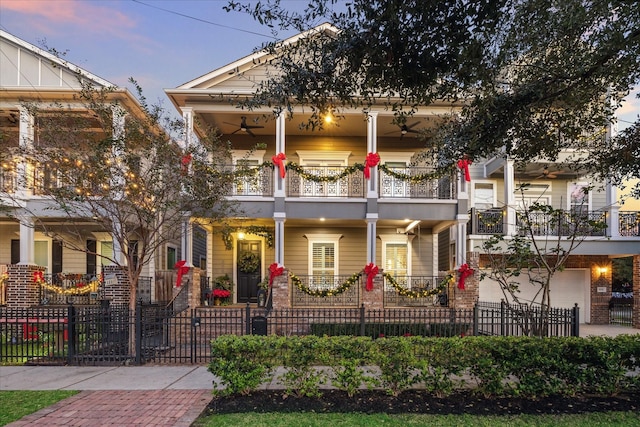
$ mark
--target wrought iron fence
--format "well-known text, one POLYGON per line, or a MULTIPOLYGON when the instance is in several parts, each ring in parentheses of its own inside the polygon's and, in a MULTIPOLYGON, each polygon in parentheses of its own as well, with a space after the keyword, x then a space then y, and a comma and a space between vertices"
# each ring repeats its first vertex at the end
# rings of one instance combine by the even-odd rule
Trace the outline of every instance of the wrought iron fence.
MULTIPOLYGON (((365 197, 365 180, 362 172, 359 171, 333 181, 327 180, 315 181, 317 180, 306 179, 294 170, 288 170, 287 175, 287 195, 291 197, 352 198, 361 198, 365 197)), ((306 173, 322 178, 330 178, 341 174, 345 168, 337 166, 333 167, 309 166, 304 168, 306 173)))
POLYGON ((504 302, 478 302, 475 308, 474 335, 521 336, 579 336, 579 308, 577 304, 572 308, 550 308, 543 310, 539 307, 533 307, 522 304, 510 304, 504 302))
POLYGON ((453 176, 447 176, 426 180, 414 181, 392 175, 395 174, 410 177, 418 177, 422 175, 426 175, 433 172, 433 168, 415 167, 408 167, 406 168, 389 168, 390 174, 384 170, 379 170, 379 190, 381 198, 407 198, 430 199, 455 199, 457 196, 456 181, 453 176))
POLYGON ((518 227, 525 227, 530 230, 537 236, 545 236, 549 235, 558 236, 569 236, 577 233, 578 234, 589 236, 606 236, 606 221, 607 213, 598 211, 587 212, 573 211, 565 211, 560 215, 552 215, 542 212, 529 212, 528 219, 524 217, 522 213, 517 212, 516 219, 518 227))
POLYGON ((394 276, 393 279, 398 285, 402 287, 402 292, 395 289, 385 277, 384 292, 384 307, 419 307, 438 306, 447 307, 449 304, 449 296, 446 288, 440 292, 434 293, 445 278, 444 276, 394 276))
MULTIPOLYGON (((260 166, 247 166, 242 171, 242 175, 236 176, 234 180, 232 192, 232 196, 263 196, 268 197, 273 195, 273 169, 260 166)), ((235 173, 239 170, 236 166, 232 166, 235 173)))
POLYGON ((98 279, 95 275, 78 273, 57 273, 43 275, 44 281, 52 286, 50 289, 44 286, 40 286, 40 302, 44 305, 65 305, 70 303, 75 304, 97 304, 100 298, 100 288, 92 285, 97 283, 98 279))
MULTIPOLYGON (((209 341, 223 335, 260 335, 275 334, 284 336, 297 335, 351 335, 375 338, 393 336, 430 336, 443 337, 473 335, 524 335, 523 322, 516 311, 502 304, 478 303, 474 309, 456 309, 443 307, 367 309, 363 306, 338 308, 294 308, 269 310, 253 306, 216 308, 206 307, 176 311, 173 306, 163 306, 138 304, 135 311, 124 305, 111 305, 105 302, 96 306, 41 307, 20 309, 0 307, 0 364, 35 364, 108 365, 128 363, 191 364, 207 363, 210 359, 209 341)), ((550 318, 549 335, 559 336, 578 335, 577 308, 571 309, 553 309, 550 318)))

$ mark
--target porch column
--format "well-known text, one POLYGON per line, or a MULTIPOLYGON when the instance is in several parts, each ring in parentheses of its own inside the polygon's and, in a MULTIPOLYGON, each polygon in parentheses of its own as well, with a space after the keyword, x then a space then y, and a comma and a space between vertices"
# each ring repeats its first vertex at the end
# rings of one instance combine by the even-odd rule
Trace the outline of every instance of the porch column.
POLYGON ((632 268, 633 274, 632 292, 633 292, 632 324, 633 328, 640 329, 640 255, 633 255, 633 264, 632 268))
POLYGON ((278 263, 280 265, 284 265, 284 223, 286 219, 286 215, 283 211, 282 213, 276 212, 274 215, 275 227, 274 246, 275 258, 274 262, 278 263))
POLYGON ((376 264, 376 245, 377 227, 378 213, 368 213, 366 218, 367 224, 367 260, 366 264, 372 263, 376 264))
POLYGON ((184 133, 183 137, 184 139, 183 143, 184 145, 183 149, 189 148, 194 142, 194 135, 193 112, 193 107, 182 107, 181 109, 182 113, 182 117, 184 121, 184 133))
MULTIPOLYGON (((32 114, 25 108, 21 106, 20 111, 19 136, 19 144, 21 148, 33 148, 35 130, 35 120, 32 114)), ((28 186, 29 180, 29 175, 32 175, 34 166, 27 163, 25 159, 21 158, 16 164, 16 180, 15 187, 16 195, 20 197, 29 196, 33 194, 33 188, 28 186)))
MULTIPOLYGON (((286 153, 285 140, 285 112, 281 112, 276 119, 276 148, 275 146, 276 155, 280 153, 286 153)), ((286 180, 281 177, 279 167, 274 167, 274 197, 278 198, 279 197, 284 198, 286 195, 286 180)))
MULTIPOLYGON (((378 112, 368 112, 367 123, 367 153, 377 153, 377 120, 378 112)), ((377 199, 378 195, 378 172, 377 168, 370 168, 370 178, 367 183, 367 199, 377 199)))
POLYGON ((456 267, 458 267, 466 262, 467 248, 467 224, 470 218, 468 214, 458 214, 456 217, 457 223, 455 227, 456 229, 456 251, 455 255, 456 259, 456 267))
POLYGON ((34 224, 33 220, 30 218, 25 218, 20 220, 20 227, 19 225, 20 234, 19 238, 20 242, 20 260, 19 264, 24 265, 35 265, 34 224))
POLYGON ((619 216, 619 211, 620 207, 618 200, 617 187, 607 180, 606 187, 606 198, 607 214, 606 223, 608 232, 607 233, 609 237, 620 237, 619 216))
POLYGON ((183 215, 182 227, 181 236, 181 259, 186 261, 186 266, 193 267, 193 227, 190 221, 190 212, 184 212, 183 215))
POLYGON ((503 219, 503 231, 506 236, 514 236, 517 230, 516 223, 516 204, 514 190, 515 192, 514 173, 514 162, 506 158, 504 166, 504 185, 505 215, 503 219))

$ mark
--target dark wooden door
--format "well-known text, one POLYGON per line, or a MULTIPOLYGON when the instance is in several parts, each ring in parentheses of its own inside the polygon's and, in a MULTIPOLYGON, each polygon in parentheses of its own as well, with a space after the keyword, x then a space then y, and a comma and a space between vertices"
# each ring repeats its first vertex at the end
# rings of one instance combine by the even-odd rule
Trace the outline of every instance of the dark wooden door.
POLYGON ((258 285, 261 279, 261 241, 248 241, 242 240, 238 242, 237 265, 237 303, 257 302, 257 297, 258 285))

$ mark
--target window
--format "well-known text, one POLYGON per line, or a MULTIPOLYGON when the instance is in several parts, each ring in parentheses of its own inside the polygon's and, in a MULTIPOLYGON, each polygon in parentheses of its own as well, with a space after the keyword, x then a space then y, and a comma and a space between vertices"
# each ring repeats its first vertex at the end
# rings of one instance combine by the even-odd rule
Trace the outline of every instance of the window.
POLYGON ((167 269, 170 270, 174 268, 177 261, 176 253, 177 253, 176 249, 177 248, 168 246, 167 249, 167 269))
POLYGON ((113 253, 113 241, 100 241, 100 267, 106 266, 113 265, 112 259, 114 254, 113 253))
POLYGON ((385 272, 391 275, 401 284, 406 285, 408 277, 411 275, 411 243, 409 237, 405 234, 395 234, 391 235, 381 235, 380 238, 382 242, 382 263, 385 272))
POLYGON ((570 204, 569 208, 572 213, 586 214, 591 208, 591 203, 590 192, 588 184, 584 183, 573 183, 568 186, 569 195, 568 199, 570 204))
POLYGON ((49 246, 47 241, 34 241, 34 260, 35 264, 44 267, 49 271, 49 249, 48 251, 49 246))
POLYGON ((485 210, 493 208, 495 205, 495 199, 496 201, 494 184, 492 183, 475 182, 473 186, 473 205, 476 209, 485 210))
POLYGON ((342 235, 313 235, 307 237, 309 241, 309 275, 310 277, 309 284, 317 286, 333 286, 334 282, 334 276, 338 275, 338 266, 339 240, 342 235))
MULTIPOLYGON (((328 177, 340 174, 348 164, 348 159, 351 153, 347 152, 334 151, 330 152, 322 151, 296 151, 300 160, 300 164, 305 167, 305 171, 311 174, 321 177, 328 177)), ((317 182, 313 180, 300 179, 301 196, 306 197, 340 197, 349 193, 349 182, 348 178, 343 178, 335 182, 317 182)))

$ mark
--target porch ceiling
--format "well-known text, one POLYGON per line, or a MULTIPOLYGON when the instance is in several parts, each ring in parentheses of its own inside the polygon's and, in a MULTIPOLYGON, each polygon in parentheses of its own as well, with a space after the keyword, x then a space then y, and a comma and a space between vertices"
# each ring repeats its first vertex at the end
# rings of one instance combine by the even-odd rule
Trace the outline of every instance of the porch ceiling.
MULTIPOLYGON (((294 219, 287 218, 285 225, 286 228, 312 228, 316 229, 321 228, 361 228, 366 229, 367 224, 365 220, 328 219, 322 220, 318 218, 310 219, 294 219)), ((380 219, 376 225, 377 229, 391 229, 395 230, 399 228, 404 229, 415 220, 413 219, 380 219)), ((237 219, 230 222, 230 225, 235 227, 252 226, 256 226, 273 227, 274 223, 272 219, 237 219)), ((421 230, 431 229, 441 224, 441 221, 420 221, 419 226, 421 230)))

